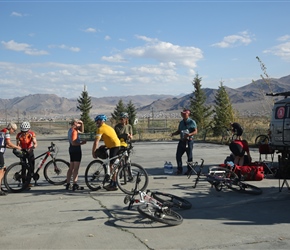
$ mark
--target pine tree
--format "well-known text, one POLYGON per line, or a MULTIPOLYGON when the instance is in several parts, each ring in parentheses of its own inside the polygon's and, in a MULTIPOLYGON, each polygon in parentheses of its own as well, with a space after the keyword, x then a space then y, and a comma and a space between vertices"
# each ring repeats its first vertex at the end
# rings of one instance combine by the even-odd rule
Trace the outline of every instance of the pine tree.
POLYGON ((91 98, 90 98, 86 89, 86 86, 84 86, 84 90, 82 91, 81 96, 77 99, 78 103, 77 109, 78 109, 82 112, 80 118, 83 121, 84 125, 84 132, 87 133, 91 132, 95 132, 96 128, 94 121, 90 118, 90 111, 92 107, 91 102, 91 98))
POLYGON ((134 123, 136 118, 137 112, 135 107, 132 101, 130 100, 128 104, 126 105, 126 109, 129 116, 129 124, 131 124, 133 129, 133 133, 135 134, 136 132, 135 125, 134 123))
POLYGON ((123 112, 127 112, 126 108, 122 99, 120 99, 115 108, 113 113, 111 113, 112 119, 112 124, 115 123, 115 124, 119 121, 120 115, 123 112))
POLYGON ((190 99, 190 109, 192 110, 191 117, 191 118, 195 120, 200 131, 206 129, 210 126, 210 117, 213 113, 213 111, 210 106, 206 106, 205 104, 206 100, 206 95, 204 91, 202 90, 201 85, 202 78, 197 74, 196 75, 192 83, 194 87, 193 95, 190 99))
POLYGON ((215 96, 215 106, 214 113, 215 111, 214 120, 214 136, 220 136, 225 127, 228 128, 230 123, 234 121, 234 113, 231 101, 230 100, 228 93, 227 93, 222 81, 221 81, 217 92, 215 96))

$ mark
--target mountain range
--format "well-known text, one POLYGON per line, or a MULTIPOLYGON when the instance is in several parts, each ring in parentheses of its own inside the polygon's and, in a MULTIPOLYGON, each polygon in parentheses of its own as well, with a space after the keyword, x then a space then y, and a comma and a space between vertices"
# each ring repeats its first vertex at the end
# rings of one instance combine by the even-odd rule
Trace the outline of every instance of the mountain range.
MULTIPOLYGON (((71 117, 79 114, 80 112, 77 108, 77 99, 70 99, 58 96, 54 94, 36 94, 8 99, 0 99, 0 119, 3 120, 8 114, 11 118, 15 117, 46 118, 62 118, 71 117)), ((273 78, 261 79, 236 89, 225 87, 234 108, 242 116, 258 116, 269 115, 271 111, 273 103, 277 98, 266 96, 266 93, 273 92, 273 93, 290 91, 290 75, 277 79, 273 78)), ((179 114, 180 109, 190 106, 190 99, 193 95, 193 93, 178 96, 166 95, 146 95, 102 97, 102 98, 91 97, 91 102, 93 107, 91 111, 93 115, 100 113, 111 114, 118 103, 121 99, 125 105, 130 101, 133 103, 137 111, 137 115, 142 117, 149 116, 154 112, 154 116, 161 116, 167 114, 179 114)), ((207 99, 205 104, 213 106, 217 89, 204 88, 207 99)))

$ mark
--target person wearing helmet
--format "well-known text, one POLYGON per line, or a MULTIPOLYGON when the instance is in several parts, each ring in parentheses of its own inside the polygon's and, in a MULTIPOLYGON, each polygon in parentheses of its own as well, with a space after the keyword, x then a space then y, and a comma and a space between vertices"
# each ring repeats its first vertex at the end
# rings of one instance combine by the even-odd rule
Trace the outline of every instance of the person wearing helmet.
POLYGON ((125 143, 133 138, 133 129, 131 124, 129 124, 129 119, 128 113, 124 112, 123 111, 120 115, 120 121, 114 128, 117 134, 117 135, 121 142, 121 146, 123 147, 127 147, 127 143, 125 143))
MULTIPOLYGON (((0 187, 2 184, 2 180, 4 176, 5 170, 6 168, 4 160, 4 155, 6 148, 16 149, 20 149, 22 148, 12 143, 10 139, 11 139, 11 134, 15 133, 17 129, 17 125, 15 123, 11 122, 4 129, 0 130, 0 187)), ((0 196, 6 195, 6 194, 1 188, 0 192, 0 196)))
POLYGON ((16 137, 17 142, 17 146, 20 146, 22 150, 23 149, 27 150, 28 154, 28 161, 30 165, 32 171, 34 174, 35 162, 34 150, 37 146, 37 142, 36 135, 34 131, 30 130, 31 126, 29 122, 27 121, 25 121, 21 123, 20 128, 21 132, 18 133, 16 137))
POLYGON ((240 124, 236 122, 232 122, 231 124, 230 122, 231 128, 232 133, 237 135, 237 139, 240 140, 242 140, 243 128, 240 124))
POLYGON ((70 166, 67 172, 67 177, 66 190, 68 190, 70 186, 71 175, 72 177, 73 175, 73 182, 72 191, 84 189, 82 188, 84 187, 79 187, 78 183, 77 185, 79 168, 81 162, 82 156, 81 145, 86 144, 86 140, 82 140, 81 142, 79 134, 84 132, 84 125, 82 121, 77 119, 73 119, 70 123, 71 127, 68 131, 69 148, 70 162, 70 166))
MULTIPOLYGON (((180 139, 177 148, 176 152, 177 170, 176 174, 178 175, 182 174, 183 169, 182 162, 182 157, 185 152, 186 152, 187 156, 187 160, 188 162, 192 162, 193 158, 193 147, 194 143, 193 136, 197 134, 197 126, 195 121, 189 117, 190 115, 190 110, 186 109, 184 109, 181 113, 182 118, 183 118, 180 122, 178 128, 175 132, 171 134, 171 136, 178 135, 180 135, 180 139)), ((190 170, 189 166, 187 166, 187 170, 185 174, 188 174, 190 170)))
MULTIPOLYGON (((105 145, 109 150, 109 157, 112 158, 117 155, 120 148, 120 141, 114 129, 110 126, 105 123, 107 119, 106 115, 103 114, 95 116, 95 120, 97 127, 96 135, 92 148, 92 154, 93 158, 97 158, 95 151, 99 148, 100 141, 101 139, 103 140, 105 145)), ((107 191, 113 191, 118 190, 116 183, 116 175, 114 175, 111 182, 108 186, 104 187, 107 191)), ((112 170, 115 159, 110 161, 110 167, 112 170)))

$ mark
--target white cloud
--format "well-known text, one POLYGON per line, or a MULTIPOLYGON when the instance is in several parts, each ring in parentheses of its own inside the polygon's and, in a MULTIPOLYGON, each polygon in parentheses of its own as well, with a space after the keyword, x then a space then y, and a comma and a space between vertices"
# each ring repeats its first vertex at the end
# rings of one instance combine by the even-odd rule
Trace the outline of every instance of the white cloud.
POLYGON ((85 32, 90 33, 94 33, 98 31, 94 28, 88 28, 84 30, 85 32))
POLYGON ((158 39, 145 37, 146 36, 136 36, 137 38, 146 42, 145 45, 124 50, 123 52, 109 57, 104 57, 101 59, 111 62, 126 62, 133 58, 143 58, 153 60, 159 63, 167 63, 169 62, 179 67, 193 68, 196 67, 196 62, 203 58, 203 54, 201 49, 195 47, 191 47, 185 46, 184 47, 167 42, 159 41, 158 39))
POLYGON ((227 48, 241 46, 246 46, 253 42, 254 38, 252 34, 251 36, 247 31, 242 31, 244 32, 241 32, 236 35, 232 35, 224 37, 222 41, 217 43, 212 44, 211 46, 216 47, 223 48, 227 48))
POLYGON ((19 52, 23 52, 28 55, 38 56, 43 55, 47 55, 48 53, 47 51, 34 49, 31 45, 24 43, 18 43, 13 40, 11 40, 7 42, 1 41, 5 49, 10 50, 16 51, 19 52))
POLYGON ((107 35, 108 36, 105 36, 104 40, 111 40, 111 37, 107 35))
POLYGON ((290 61, 290 42, 285 42, 271 48, 263 51, 263 53, 267 53, 272 54, 281 58, 287 61, 290 61))
POLYGON ((283 36, 282 36, 276 39, 279 41, 282 42, 289 40, 290 40, 290 35, 285 35, 283 36))
POLYGON ((17 12, 13 12, 9 15, 12 16, 19 17, 23 17, 23 14, 17 12))
POLYGON ((57 48, 61 49, 68 50, 75 52, 80 52, 80 48, 76 47, 71 47, 63 44, 61 45, 50 45, 47 47, 52 48, 57 48))

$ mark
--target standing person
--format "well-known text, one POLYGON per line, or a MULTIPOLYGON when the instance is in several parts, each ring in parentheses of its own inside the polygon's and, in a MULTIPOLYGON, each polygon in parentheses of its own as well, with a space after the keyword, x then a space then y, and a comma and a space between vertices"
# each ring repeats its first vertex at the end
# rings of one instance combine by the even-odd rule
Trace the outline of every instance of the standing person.
POLYGON ((27 121, 24 121, 20 126, 20 130, 22 131, 18 133, 16 137, 17 142, 17 146, 19 146, 23 149, 27 150, 28 154, 28 162, 31 168, 32 173, 34 173, 35 165, 35 161, 34 150, 37 146, 37 142, 36 135, 34 131, 30 130, 31 126, 29 122, 27 121))
POLYGON ((239 166, 243 166, 245 162, 245 153, 247 153, 248 158, 246 164, 251 163, 252 159, 250 153, 248 143, 246 140, 235 140, 230 143, 229 147, 231 151, 234 156, 234 164, 238 165, 239 166))
MULTIPOLYGON (((115 157, 118 153, 121 144, 119 139, 114 129, 110 126, 105 123, 107 119, 106 115, 102 114, 95 116, 95 120, 97 127, 96 135, 95 140, 92 147, 92 154, 93 158, 97 158, 95 153, 96 151, 99 147, 99 143, 102 138, 103 140, 105 145, 109 150, 109 156, 110 158, 115 157)), ((108 186, 104 187, 107 191, 114 191, 118 190, 116 182, 116 173, 112 178, 111 182, 108 186)), ((113 169, 113 165, 116 159, 114 159, 110 161, 110 167, 112 171, 113 169)))
MULTIPOLYGON (((0 186, 2 186, 2 180, 6 169, 4 159, 4 155, 6 148, 17 149, 21 150, 20 149, 22 148, 18 146, 13 144, 10 139, 11 138, 10 135, 16 132, 17 128, 17 125, 14 123, 12 122, 8 124, 6 128, 2 129, 0 132, 0 186)), ((6 193, 1 188, 0 192, 0 196, 6 195, 6 193)))
MULTIPOLYGON (((189 118, 190 114, 190 110, 186 109, 184 109, 181 113, 182 118, 183 118, 180 122, 178 128, 175 132, 171 134, 171 136, 178 135, 180 135, 180 139, 178 143, 176 154, 177 167, 177 171, 176 174, 179 175, 183 173, 182 158, 183 155, 186 151, 187 157, 187 161, 190 162, 193 160, 193 150, 194 140, 193 136, 197 134, 197 127, 196 123, 193 119, 189 118)), ((189 173, 190 169, 191 168, 187 167, 188 168, 185 174, 189 173)))
POLYGON ((80 163, 82 158, 82 154, 81 145, 86 144, 85 140, 81 141, 80 138, 79 133, 83 133, 84 131, 84 125, 82 121, 77 119, 73 119, 70 123, 71 127, 68 131, 69 148, 70 162, 70 166, 67 172, 66 186, 66 190, 69 190, 71 178, 73 174, 73 183, 72 190, 74 190, 72 191, 84 189, 77 184, 78 179, 78 175, 80 163))
POLYGON ((117 134, 117 135, 121 142, 121 146, 126 147, 127 147, 127 142, 133 138, 133 129, 131 124, 129 124, 128 117, 129 119, 128 113, 124 112, 123 111, 120 115, 120 121, 114 128, 117 134))
POLYGON ((240 140, 242 140, 242 137, 241 137, 243 133, 243 128, 239 123, 235 122, 231 123, 230 122, 231 128, 232 133, 237 135, 237 139, 240 140))

